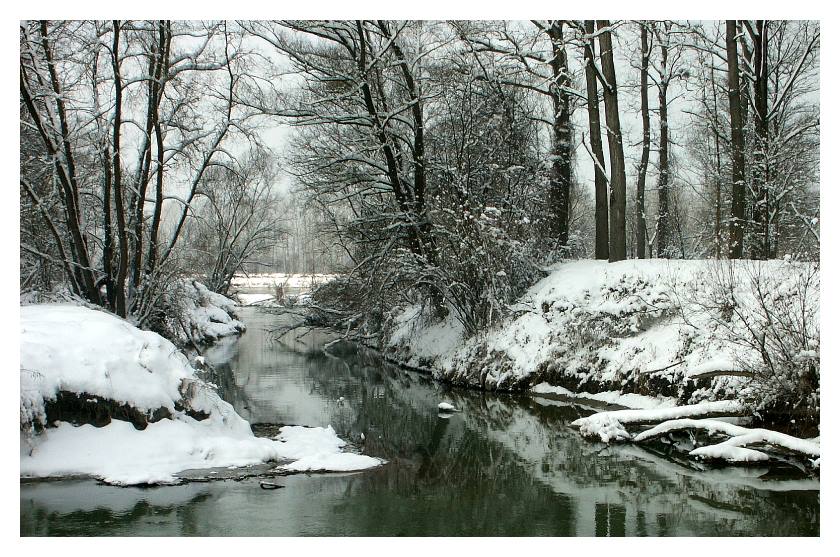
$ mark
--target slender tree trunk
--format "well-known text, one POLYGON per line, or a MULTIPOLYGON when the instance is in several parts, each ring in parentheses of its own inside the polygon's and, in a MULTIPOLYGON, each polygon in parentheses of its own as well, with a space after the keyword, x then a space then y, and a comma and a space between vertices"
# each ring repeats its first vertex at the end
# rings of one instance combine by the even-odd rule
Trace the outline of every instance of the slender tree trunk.
POLYGON ((657 236, 657 257, 669 257, 668 251, 671 240, 671 216, 669 211, 670 191, 669 142, 667 89, 669 84, 666 74, 668 49, 667 44, 660 40, 660 61, 661 65, 660 80, 658 87, 659 115, 660 128, 659 155, 657 236))
POLYGON ((739 259, 743 257, 744 230, 745 224, 745 173, 743 123, 741 111, 740 76, 739 72, 738 49, 736 39, 736 22, 732 20, 726 20, 726 38, 728 73, 728 87, 732 156, 732 191, 731 216, 729 234, 729 259, 739 259))
POLYGON ((569 79, 562 21, 553 21, 547 30, 552 44, 552 55, 551 63, 553 82, 550 87, 553 106, 552 145, 552 165, 549 188, 549 208, 551 215, 550 233, 561 249, 567 246, 569 233, 568 227, 571 178, 571 139, 572 135, 570 117, 569 96, 567 90, 569 79))
MULTIPOLYGON (((585 70, 587 91, 587 104, 589 121, 590 141, 591 150, 595 159, 594 165, 595 185, 595 259, 609 259, 609 218, 607 184, 607 178, 605 174, 605 162, 602 143, 597 79, 594 55, 595 46, 594 39, 590 38, 586 42, 584 51, 586 62, 585 70)), ((594 33, 594 20, 586 20, 585 25, 585 33, 591 37, 594 33)))
POLYGON ((753 167, 753 183, 756 190, 753 210, 754 236, 751 248, 751 258, 756 259, 768 259, 771 249, 768 189, 769 185, 768 134, 769 130, 768 111, 768 22, 761 20, 755 22, 756 34, 752 35, 753 41, 753 62, 755 75, 754 92, 755 161, 753 167))
MULTIPOLYGON (((162 214, 164 175, 164 138, 158 110, 155 114, 154 128, 157 151, 156 163, 157 167, 155 195, 155 204, 149 230, 149 238, 148 253, 146 259, 146 272, 151 275, 155 270, 157 262, 158 238, 159 230, 162 214)), ((161 78, 161 92, 168 77, 169 67, 169 57, 171 42, 171 21, 160 21, 160 34, 164 36, 162 56, 163 63, 160 74, 161 78)))
MULTIPOLYGON (((616 80, 611 37, 611 32, 605 31, 599 35, 600 53, 603 73, 607 84, 604 93, 604 99, 611 170, 609 215, 610 213, 610 261, 626 260, 626 185, 625 164, 621 131, 616 80)), ((608 20, 597 20, 598 30, 608 28, 610 24, 608 20)))
POLYGON ((145 199, 151 172, 152 152, 152 134, 159 119, 159 106, 161 94, 162 75, 165 41, 163 29, 159 25, 158 32, 158 41, 152 43, 148 68, 149 78, 147 85, 147 109, 144 142, 145 146, 142 161, 140 176, 137 186, 138 191, 134 199, 133 212, 133 219, 134 229, 132 241, 132 286, 134 290, 138 290, 143 272, 143 248, 145 199))
POLYGON ((723 241, 721 227, 722 203, 721 198, 722 174, 722 169, 720 143, 717 126, 718 107, 717 100, 717 90, 714 65, 711 65, 711 77, 713 100, 713 114, 715 119, 712 130, 714 139, 716 171, 714 179, 715 193, 715 258, 721 259, 721 245, 723 241))
POLYGON ((648 32, 646 23, 640 24, 641 32, 641 65, 640 76, 641 114, 643 127, 642 142, 642 150, 636 189, 636 257, 643 260, 646 256, 647 242, 645 205, 645 183, 650 151, 650 123, 648 89, 648 74, 650 49, 648 43, 648 32))
POLYGON ((106 294, 109 308, 115 312, 115 304, 116 300, 114 288, 115 288, 112 265, 113 257, 113 233, 112 226, 111 203, 112 183, 110 150, 107 146, 107 141, 103 152, 102 163, 104 171, 103 192, 103 226, 104 230, 103 247, 103 268, 105 275, 106 294))
POLYGON ((113 20, 113 27, 112 62, 115 93, 115 111, 113 129, 112 158, 113 188, 119 252, 118 265, 115 288, 115 310, 118 315, 125 317, 127 313, 125 290, 128 267, 128 248, 127 231, 122 184, 121 151, 122 94, 123 90, 119 58, 120 38, 120 24, 118 20, 113 20))

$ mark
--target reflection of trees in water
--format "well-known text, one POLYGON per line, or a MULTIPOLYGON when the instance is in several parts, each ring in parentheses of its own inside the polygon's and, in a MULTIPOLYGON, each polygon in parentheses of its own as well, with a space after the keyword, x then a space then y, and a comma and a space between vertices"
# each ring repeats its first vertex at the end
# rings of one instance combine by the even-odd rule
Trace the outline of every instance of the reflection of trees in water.
MULTIPOLYGON (((506 514, 524 500, 522 511, 530 520, 539 520, 538 506, 553 517, 552 507, 567 507, 562 522, 567 525, 575 519, 587 521, 584 531, 594 535, 756 534, 817 534, 819 519, 819 497, 812 491, 775 491, 756 477, 761 472, 747 473, 741 486, 738 471, 693 470, 634 446, 608 446, 584 441, 568 424, 588 411, 571 405, 542 406, 529 397, 454 390, 378 362, 370 363, 370 356, 362 353, 344 357, 354 376, 370 388, 361 391, 363 407, 349 430, 367 433, 366 452, 391 459, 388 469, 353 479, 357 497, 388 497, 389 490, 404 496, 423 493, 428 498, 440 497, 445 501, 449 492, 457 495, 459 510, 465 502, 494 515, 506 514), (444 397, 464 411, 448 420, 437 418, 435 407, 444 397), (384 396, 364 396, 382 391, 384 396)), ((357 511, 365 506, 353 503, 357 511)))
MULTIPOLYGON (((286 381, 298 381, 310 403, 323 410, 339 436, 357 443, 364 432, 363 452, 390 460, 381 469, 329 480, 337 485, 336 499, 329 499, 322 520, 336 522, 336 531, 364 534, 446 535, 450 534, 565 535, 789 534, 818 533, 819 497, 814 492, 772 491, 761 488, 760 472, 697 471, 635 446, 609 446, 585 441, 567 424, 589 411, 569 404, 542 405, 530 397, 459 390, 384 363, 376 353, 343 349, 337 358, 318 353, 293 353, 252 333, 260 324, 253 325, 225 365, 215 365, 220 372, 217 384, 237 409, 248 406, 261 416, 271 412, 272 393, 279 397, 286 381), (448 419, 438 418, 436 405, 445 398, 463 411, 448 419), (252 377, 257 384, 237 384, 252 377)), ((186 534, 200 523, 200 505, 188 503, 178 517, 186 534)))

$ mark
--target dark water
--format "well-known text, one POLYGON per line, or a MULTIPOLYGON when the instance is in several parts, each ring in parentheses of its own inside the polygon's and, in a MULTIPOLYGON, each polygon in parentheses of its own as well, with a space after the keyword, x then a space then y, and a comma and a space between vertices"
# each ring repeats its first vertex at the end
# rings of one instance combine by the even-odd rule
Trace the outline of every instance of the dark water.
POLYGON ((206 355, 219 371, 218 382, 225 397, 251 422, 333 426, 339 435, 360 445, 364 452, 390 461, 379 469, 354 474, 298 475, 276 479, 286 488, 269 491, 260 489, 256 478, 143 489, 104 486, 90 480, 67 480, 21 484, 21 535, 231 535, 410 536, 491 535, 528 536, 819 535, 819 482, 764 468, 707 469, 630 446, 608 446, 583 440, 567 424, 590 410, 549 400, 452 389, 424 377, 383 364, 375 355, 350 352, 336 358, 317 353, 307 355, 270 341, 262 330, 271 319, 254 308, 243 311, 249 330, 240 340, 215 347, 206 355), (446 398, 464 411, 449 418, 438 417, 437 404, 446 398))

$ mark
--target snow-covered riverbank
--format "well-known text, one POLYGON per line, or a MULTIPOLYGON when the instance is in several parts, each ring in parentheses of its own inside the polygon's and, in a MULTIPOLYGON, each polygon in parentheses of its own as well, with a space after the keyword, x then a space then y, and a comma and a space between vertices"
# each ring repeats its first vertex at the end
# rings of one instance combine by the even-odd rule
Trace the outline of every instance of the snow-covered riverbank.
POLYGON ((819 270, 813 265, 785 261, 718 261, 630 260, 616 263, 584 260, 557 264, 512 307, 509 316, 469 339, 453 315, 437 323, 414 306, 393 312, 381 347, 389 357, 413 367, 430 370, 437 379, 490 390, 533 390, 537 392, 593 393, 588 397, 628 406, 687 404, 724 399, 739 399, 753 411, 792 412, 787 418, 812 423, 819 413, 819 270))
POLYGON ((175 483, 183 470, 246 466, 275 460, 286 471, 343 471, 364 469, 382 464, 377 458, 341 451, 346 445, 331 428, 282 427, 274 439, 255 438, 248 423, 226 402, 220 399, 213 386, 199 379, 186 357, 170 342, 155 333, 144 331, 109 313, 68 304, 40 304, 21 307, 21 345, 20 349, 21 477, 88 475, 119 485, 175 483))

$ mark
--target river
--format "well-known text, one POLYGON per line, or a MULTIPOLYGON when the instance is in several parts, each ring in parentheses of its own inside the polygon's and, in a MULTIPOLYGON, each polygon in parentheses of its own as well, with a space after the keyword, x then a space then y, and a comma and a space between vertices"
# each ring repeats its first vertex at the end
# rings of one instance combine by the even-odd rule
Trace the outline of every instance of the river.
POLYGON ((220 392, 251 424, 272 424, 330 426, 365 453, 389 461, 378 469, 352 474, 306 474, 275 478, 284 489, 261 490, 258 478, 205 482, 153 488, 124 488, 102 485, 92 480, 22 481, 20 493, 21 535, 126 536, 292 536, 460 536, 670 536, 819 535, 819 480, 799 477, 795 470, 761 467, 713 468, 630 445, 609 446, 584 440, 567 424, 593 409, 535 397, 456 389, 383 362, 375 353, 347 349, 335 357, 307 349, 314 345, 306 336, 298 341, 299 351, 272 340, 265 330, 276 318, 256 308, 243 308, 242 317, 249 329, 241 338, 227 340, 206 351, 205 357, 216 368, 220 392), (463 411, 447 417, 438 416, 437 404, 444 399, 463 411))

